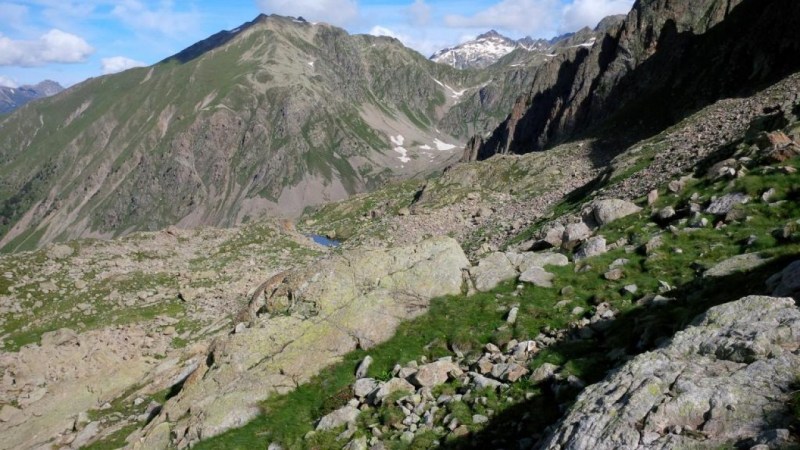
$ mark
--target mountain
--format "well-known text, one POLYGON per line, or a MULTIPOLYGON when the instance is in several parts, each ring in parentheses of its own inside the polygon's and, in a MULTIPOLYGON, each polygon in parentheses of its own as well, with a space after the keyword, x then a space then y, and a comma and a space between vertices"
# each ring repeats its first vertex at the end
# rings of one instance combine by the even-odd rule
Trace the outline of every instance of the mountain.
POLYGON ((487 81, 487 74, 463 72, 429 61, 391 38, 348 34, 339 28, 292 18, 264 15, 236 29, 219 33, 151 67, 88 80, 59 96, 33 103, 0 121, 0 248, 30 248, 59 239, 120 236, 137 230, 152 230, 175 224, 184 227, 204 225, 229 226, 265 216, 295 216, 308 206, 341 199, 397 178, 420 177, 455 161, 467 135, 439 124, 455 104, 487 81))
MULTIPOLYGON (((555 56, 528 58, 518 49, 483 71, 459 71, 412 56, 393 41, 339 34, 336 29, 289 18, 262 18, 239 30, 220 33, 155 66, 85 83, 104 97, 80 96, 73 100, 93 102, 54 131, 48 127, 62 103, 73 91, 26 106, 6 120, 23 130, 1 129, 29 142, 59 131, 102 156, 108 149, 93 144, 146 126, 139 114, 157 121, 164 105, 189 97, 188 105, 162 121, 169 139, 133 134, 153 146, 139 149, 132 138, 111 163, 117 172, 145 170, 139 192, 174 178, 191 187, 221 186, 246 152, 237 122, 254 123, 244 112, 209 122, 202 109, 257 108, 281 127, 293 126, 299 101, 293 91, 309 90, 316 110, 341 113, 366 90, 396 118, 394 95, 407 95, 403 79, 424 91, 426 76, 445 99, 440 131, 455 121, 454 111, 473 111, 472 119, 489 115, 465 106, 494 92, 492 111, 500 108, 514 85, 522 96, 511 118, 521 134, 509 133, 511 149, 523 154, 498 154, 379 186, 369 192, 308 209, 296 221, 267 218, 232 227, 168 228, 110 239, 78 239, 0 255, 0 450, 55 448, 196 449, 425 449, 798 448, 800 353, 800 69, 782 58, 795 51, 796 2, 773 0, 639 0, 625 22, 569 35, 555 56), (153 154, 198 169, 215 161, 222 183, 196 169, 189 180, 167 163, 168 172, 147 172, 153 154), (319 45, 330 58, 314 60, 315 70, 341 64, 309 81, 295 71, 319 45), (289 99, 277 109, 260 99, 260 86, 246 82, 251 74, 289 99), (541 151, 530 151, 513 140, 545 134, 541 151), (179 116, 190 123, 175 152, 168 144, 183 131, 170 123, 179 116), (94 107, 119 113, 116 129, 94 107), (225 103, 198 97, 208 84, 225 103), (236 156, 219 162, 206 154, 229 151, 236 156), (396 75, 385 78, 367 62, 386 67, 396 75), (283 85, 260 73, 262 68, 276 78, 297 80, 283 85), (371 60, 371 45, 388 59, 371 60), (547 93, 529 89, 549 85, 547 93)), ((35 179, 77 179, 53 160, 35 179)), ((80 191, 89 202, 98 193, 56 183, 58 200, 80 191)), ((78 150, 52 145, 36 149, 36 159, 78 150)), ((286 149, 280 164, 304 164, 286 149)), ((391 132, 388 145, 414 147, 391 132)), ((102 165, 69 168, 103 175, 102 165)), ((156 200, 180 208, 181 198, 160 197, 156 200)), ((308 137, 330 138, 311 126, 308 137)))
POLYGON ((0 86, 0 114, 8 114, 21 107, 30 101, 54 95, 64 90, 62 86, 56 82, 50 80, 46 80, 34 85, 26 85, 16 88, 0 86))
POLYGON ((538 151, 570 138, 591 132, 598 133, 605 127, 607 136, 631 136, 637 131, 642 136, 671 124, 687 114, 723 96, 745 94, 760 84, 768 83, 797 69, 800 65, 792 55, 800 49, 800 42, 791 32, 793 21, 800 17, 800 4, 785 0, 756 1, 752 0, 704 0, 700 2, 678 1, 667 5, 655 0, 643 0, 637 2, 622 24, 604 24, 605 30, 593 45, 560 55, 539 67, 536 77, 516 103, 507 119, 489 136, 475 136, 468 145, 464 160, 483 159, 496 154, 538 151), (775 32, 764 33, 765 28, 775 32))
POLYGON ((429 58, 438 63, 449 65, 458 69, 482 69, 493 65, 508 55, 516 52, 519 57, 514 59, 514 63, 520 63, 519 59, 530 59, 538 56, 551 57, 561 49, 587 42, 593 37, 600 36, 621 23, 626 16, 620 15, 614 15, 603 18, 594 30, 587 28, 574 32, 564 34, 551 39, 535 39, 528 36, 518 40, 514 40, 500 34, 495 29, 481 35, 475 39, 465 42, 454 47, 442 49, 429 58))

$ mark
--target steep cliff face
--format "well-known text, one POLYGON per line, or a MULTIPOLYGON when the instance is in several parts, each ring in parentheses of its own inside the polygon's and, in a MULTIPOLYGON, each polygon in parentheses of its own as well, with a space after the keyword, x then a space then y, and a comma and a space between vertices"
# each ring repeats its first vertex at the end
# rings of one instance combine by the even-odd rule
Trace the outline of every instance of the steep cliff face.
POLYGON ((509 116, 485 141, 477 152, 471 151, 479 160, 500 153, 524 153, 541 150, 552 144, 590 130, 596 130, 613 122, 617 131, 659 129, 669 125, 685 114, 719 98, 738 94, 746 87, 756 86, 776 79, 800 68, 796 56, 800 43, 792 29, 800 16, 800 4, 787 0, 711 0, 695 1, 639 0, 620 26, 608 28, 607 32, 594 46, 563 55, 539 68, 529 90, 518 99, 509 116), (711 79, 718 80, 715 84, 704 82, 711 79))

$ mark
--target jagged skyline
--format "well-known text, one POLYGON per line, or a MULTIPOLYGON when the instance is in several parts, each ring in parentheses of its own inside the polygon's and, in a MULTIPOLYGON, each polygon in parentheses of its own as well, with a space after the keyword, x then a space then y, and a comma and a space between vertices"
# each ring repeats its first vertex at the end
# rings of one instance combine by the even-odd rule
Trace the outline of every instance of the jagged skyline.
POLYGON ((322 1, 242 0, 222 4, 205 0, 180 1, 152 0, 96 0, 63 2, 51 0, 13 0, 0 3, 0 15, 6 18, 0 26, 0 85, 14 87, 51 79, 68 86, 88 78, 121 71, 133 67, 152 64, 222 29, 233 29, 261 13, 300 16, 344 27, 350 32, 392 36, 426 56, 439 49, 466 41, 489 29, 494 29, 515 38, 531 35, 535 37, 551 37, 563 31, 573 31, 583 26, 592 26, 605 15, 626 12, 634 0, 474 0, 470 1, 380 0, 326 0, 322 1))

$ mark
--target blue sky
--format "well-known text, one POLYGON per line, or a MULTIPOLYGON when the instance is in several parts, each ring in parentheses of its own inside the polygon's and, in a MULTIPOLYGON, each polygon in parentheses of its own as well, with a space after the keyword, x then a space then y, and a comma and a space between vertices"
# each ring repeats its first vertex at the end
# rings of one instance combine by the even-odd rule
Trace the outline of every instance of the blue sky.
POLYGON ((222 2, 210 0, 0 0, 0 85, 14 86, 52 79, 69 86, 87 78, 115 72, 139 65, 153 64, 218 31, 237 27, 262 12, 305 17, 310 20, 323 21, 346 28, 349 32, 392 35, 427 56, 435 50, 462 42, 490 29, 495 29, 511 37, 550 37, 586 26, 594 26, 604 15, 628 12, 634 0, 474 0, 470 1, 434 0, 231 0, 222 2))

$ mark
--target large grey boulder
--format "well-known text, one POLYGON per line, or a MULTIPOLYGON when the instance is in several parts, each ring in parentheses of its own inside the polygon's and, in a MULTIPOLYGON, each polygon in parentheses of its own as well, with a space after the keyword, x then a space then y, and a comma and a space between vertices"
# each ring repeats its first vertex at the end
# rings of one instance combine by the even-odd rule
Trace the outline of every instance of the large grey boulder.
POLYGON ((602 226, 624 217, 640 212, 641 208, 634 204, 628 201, 619 199, 606 199, 595 201, 592 206, 592 213, 594 218, 598 225, 602 226))
POLYGON ((544 440, 541 448, 550 449, 580 448, 585 449, 616 449, 717 448, 756 438, 766 431, 788 428, 792 421, 787 406, 800 362, 800 312, 791 298, 753 296, 712 308, 697 318, 689 328, 676 334, 672 340, 660 349, 637 356, 603 381, 587 388, 579 397, 568 413, 544 440))
POLYGON ((722 277, 732 275, 736 273, 749 271, 768 263, 770 259, 762 257, 759 253, 746 253, 729 258, 718 263, 704 273, 704 277, 722 277))
POLYGON ((566 245, 584 240, 591 236, 592 232, 588 225, 583 222, 578 222, 567 225, 564 230, 562 237, 562 242, 566 245))
POLYGON ((601 236, 597 236, 587 240, 576 253, 574 257, 576 260, 580 260, 606 253, 607 249, 606 240, 601 236))
POLYGON ((539 287, 549 288, 553 286, 554 274, 548 272, 540 267, 531 267, 520 275, 519 281, 529 283, 539 287))
POLYGON ((477 266, 470 268, 470 274, 473 280, 475 287, 478 291, 485 292, 495 288, 503 281, 515 278, 517 274, 516 268, 505 254, 501 252, 495 252, 480 261, 477 266))
POLYGON ((774 296, 791 296, 795 298, 800 297, 800 260, 790 264, 783 270, 766 281, 774 296))
POLYGON ((202 364, 189 378, 178 395, 166 402, 160 415, 144 428, 145 435, 160 422, 169 422, 176 437, 173 445, 183 447, 243 425, 259 414, 261 401, 272 395, 289 392, 324 368, 341 360, 342 356, 357 348, 370 348, 392 337, 400 323, 424 313, 432 298, 462 293, 463 272, 470 264, 459 244, 449 237, 436 237, 411 246, 391 249, 359 249, 333 255, 310 266, 289 273, 280 289, 286 289, 289 299, 279 314, 259 315, 247 332, 219 337, 211 344, 206 360, 213 360, 213 365, 202 364))

